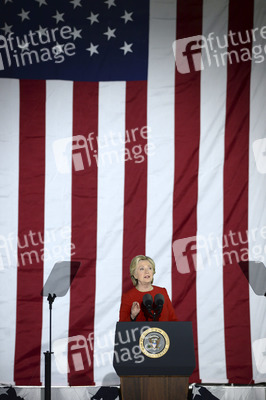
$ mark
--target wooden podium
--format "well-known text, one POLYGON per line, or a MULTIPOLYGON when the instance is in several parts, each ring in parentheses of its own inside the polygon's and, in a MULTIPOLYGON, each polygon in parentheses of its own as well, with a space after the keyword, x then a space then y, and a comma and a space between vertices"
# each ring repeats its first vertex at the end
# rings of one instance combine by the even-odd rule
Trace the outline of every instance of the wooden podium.
POLYGON ((186 400, 188 391, 189 377, 192 373, 195 367, 195 359, 192 326, 191 322, 118 322, 116 326, 113 365, 119 377, 120 375, 122 400, 186 400))

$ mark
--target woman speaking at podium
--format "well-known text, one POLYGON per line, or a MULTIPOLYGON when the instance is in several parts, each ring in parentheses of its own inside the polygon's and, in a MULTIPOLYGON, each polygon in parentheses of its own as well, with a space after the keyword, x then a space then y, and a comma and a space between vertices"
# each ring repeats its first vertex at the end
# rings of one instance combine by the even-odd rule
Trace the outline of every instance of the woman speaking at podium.
POLYGON ((165 288, 160 287, 153 285, 153 279, 155 272, 155 263, 151 258, 143 255, 138 255, 132 259, 130 266, 130 274, 134 287, 124 294, 122 296, 119 321, 150 321, 154 320, 153 316, 156 315, 156 309, 152 314, 143 303, 143 296, 149 293, 154 301, 156 295, 161 295, 156 298, 162 299, 163 305, 156 318, 159 321, 178 321, 173 307, 167 292, 165 288))

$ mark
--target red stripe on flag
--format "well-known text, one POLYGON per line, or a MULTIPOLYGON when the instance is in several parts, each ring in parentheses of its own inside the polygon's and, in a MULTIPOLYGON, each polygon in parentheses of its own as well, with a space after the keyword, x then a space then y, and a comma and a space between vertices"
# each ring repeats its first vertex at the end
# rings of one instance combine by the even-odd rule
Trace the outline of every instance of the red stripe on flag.
POLYGON ((44 225, 45 174, 45 81, 20 81, 20 139, 19 162, 19 201, 18 224, 18 259, 17 282, 17 304, 14 379, 17 385, 40 385, 40 369, 42 322, 42 300, 41 292, 43 284, 43 262, 42 257, 43 253, 44 225))
POLYGON ((147 85, 146 81, 140 81, 138 82, 127 82, 126 87, 126 118, 125 149, 125 181, 124 204, 124 221, 123 244, 123 284, 122 290, 125 292, 132 287, 129 271, 130 262, 133 257, 140 254, 145 254, 146 220, 147 194, 147 103, 147 85))
MULTIPOLYGON (((192 68, 188 73, 182 74, 176 71, 175 96, 175 162, 174 185, 173 214, 173 235, 174 251, 178 251, 185 252, 187 244, 191 242, 195 245, 195 239, 197 231, 197 218, 198 174, 199 152, 200 128, 200 73, 192 68)), ((175 257, 174 253, 172 265, 172 297, 177 316, 179 320, 192 321, 195 347, 196 363, 196 367, 189 380, 199 382, 197 337, 196 270, 195 259, 193 265, 189 265, 190 271, 185 273, 181 273, 182 265, 176 265, 175 257)), ((177 39, 181 39, 202 34, 202 0, 182 0, 177 2, 177 39)), ((185 260, 183 256, 183 262, 188 263, 189 259, 185 260)))
POLYGON ((71 260, 81 261, 81 266, 71 286, 70 297, 69 340, 68 358, 70 371, 68 377, 70 385, 94 385, 93 370, 93 350, 91 346, 93 342, 95 303, 95 287, 97 240, 97 158, 98 147, 97 145, 98 127, 98 83, 75 82, 74 86, 73 115, 73 141, 72 156, 73 160, 72 179, 72 242, 75 246, 75 253, 71 260))
MULTIPOLYGON (((249 286, 237 262, 248 258, 248 244, 239 242, 245 240, 248 227, 248 180, 249 158, 249 115, 250 85, 251 62, 247 61, 238 63, 233 55, 232 64, 228 63, 227 102, 226 109, 224 179, 224 262, 225 262, 223 278, 224 282, 224 302, 225 336, 227 375, 230 383, 251 383, 252 374, 249 297, 249 286)), ((245 39, 245 31, 253 28, 253 1, 245 0, 241 4, 241 19, 239 15, 239 2, 231 1, 229 8, 229 23, 228 30, 234 33, 233 38, 235 44, 237 39, 236 33, 241 31, 245 39)), ((237 46, 229 42, 228 52, 237 51, 240 55, 240 49, 247 48, 251 53, 251 43, 237 46)))

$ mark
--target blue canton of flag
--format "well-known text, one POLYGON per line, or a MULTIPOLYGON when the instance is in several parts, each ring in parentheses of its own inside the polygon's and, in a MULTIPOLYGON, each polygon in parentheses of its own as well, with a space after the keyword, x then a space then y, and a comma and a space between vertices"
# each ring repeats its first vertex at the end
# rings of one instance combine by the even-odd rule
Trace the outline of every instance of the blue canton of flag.
POLYGON ((63 79, 83 81, 147 80, 149 18, 149 0, 92 0, 88 1, 80 0, 31 0, 26 3, 16 2, 12 0, 2 0, 0 22, 0 77, 9 77, 27 79, 63 79))
POLYGON ((196 385, 194 385, 192 391, 192 395, 193 395, 192 399, 195 400, 219 400, 217 397, 212 394, 209 390, 204 387, 196 385))

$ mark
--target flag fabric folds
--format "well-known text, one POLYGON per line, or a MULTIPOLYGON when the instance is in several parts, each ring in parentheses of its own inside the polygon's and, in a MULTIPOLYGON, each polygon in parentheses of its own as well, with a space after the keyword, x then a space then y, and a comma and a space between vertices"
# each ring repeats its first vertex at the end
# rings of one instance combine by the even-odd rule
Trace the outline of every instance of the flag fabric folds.
POLYGON ((122 293, 130 288, 129 264, 134 255, 145 254, 153 258, 156 264, 155 284, 166 288, 180 320, 192 321, 196 356, 196 368, 190 382, 248 384, 265 382, 266 314, 265 297, 257 295, 249 284, 249 274, 256 282, 256 262, 245 275, 238 264, 250 260, 266 265, 266 162, 265 103, 266 81, 266 6, 263 0, 241 1, 241 19, 238 0, 172 0, 168 1, 144 0, 68 1, 33 0, 25 7, 6 0, 0 20, 0 214, 0 374, 2 383, 29 386, 44 384, 44 352, 48 350, 49 309, 47 300, 41 296, 41 290, 55 263, 64 260, 80 261, 81 265, 66 296, 55 299, 53 306, 52 384, 66 386, 115 385, 120 383, 112 366, 114 334, 122 293))

